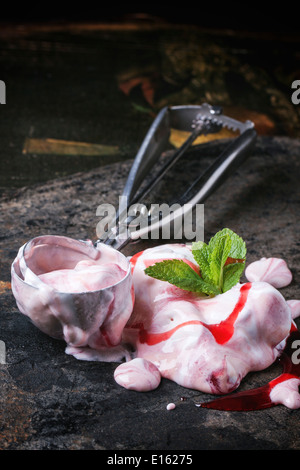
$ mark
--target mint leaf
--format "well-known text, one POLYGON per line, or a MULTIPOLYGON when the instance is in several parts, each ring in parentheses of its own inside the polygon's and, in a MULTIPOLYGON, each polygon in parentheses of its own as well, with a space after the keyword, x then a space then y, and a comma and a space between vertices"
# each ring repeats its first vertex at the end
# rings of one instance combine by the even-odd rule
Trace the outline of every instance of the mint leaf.
POLYGON ((242 238, 227 227, 213 235, 208 244, 201 241, 192 243, 192 251, 194 258, 200 269, 200 276, 186 263, 182 260, 178 259, 165 260, 147 268, 144 272, 148 275, 159 280, 166 281, 182 289, 205 294, 211 296, 226 292, 238 283, 245 266, 246 252, 246 245, 242 238))
POLYGON ((228 256, 229 257, 236 259, 245 259, 246 255, 246 245, 242 238, 237 235, 236 233, 231 230, 227 228, 224 228, 224 229, 218 232, 217 233, 214 237, 212 237, 209 243, 210 248, 213 249, 214 245, 218 242, 219 238, 220 238, 226 235, 230 237, 231 243, 231 247, 228 256))
POLYGON ((245 267, 245 263, 243 262, 244 263, 239 263, 229 264, 224 267, 223 274, 223 286, 222 291, 225 292, 229 290, 235 285, 238 283, 243 272, 245 267))
POLYGON ((229 255, 231 247, 231 241, 230 237, 228 233, 217 235, 212 239, 213 243, 209 242, 209 248, 211 253, 210 260, 210 267, 213 278, 214 283, 222 290, 223 282, 223 269, 229 255))
POLYGON ((246 253, 246 245, 242 238, 228 228, 224 228, 211 238, 207 246, 204 242, 197 242, 192 245, 192 252, 196 261, 200 268, 201 275, 206 281, 215 285, 223 292, 226 291, 238 282, 244 268, 246 253), (227 269, 225 265, 228 261, 231 263, 238 264, 237 268, 231 268, 227 269), (237 262, 242 259, 243 263, 237 262))
POLYGON ((199 245, 198 242, 192 244, 192 252, 194 257, 200 268, 201 275, 204 280, 221 288, 223 281, 223 267, 225 264, 229 255, 231 247, 231 241, 230 234, 225 232, 218 232, 210 241, 208 245, 205 244, 199 245))
POLYGON ((192 253, 194 257, 195 261, 196 261, 200 268, 201 276, 205 281, 209 282, 213 282, 213 278, 211 273, 210 262, 210 258, 211 256, 209 248, 204 242, 202 246, 199 250, 197 243, 196 245, 197 242, 192 244, 192 253))
POLYGON ((145 273, 151 277, 164 281, 166 281, 184 290, 211 295, 216 295, 220 293, 220 290, 215 286, 205 281, 186 263, 182 260, 178 259, 170 259, 155 264, 145 269, 145 273))

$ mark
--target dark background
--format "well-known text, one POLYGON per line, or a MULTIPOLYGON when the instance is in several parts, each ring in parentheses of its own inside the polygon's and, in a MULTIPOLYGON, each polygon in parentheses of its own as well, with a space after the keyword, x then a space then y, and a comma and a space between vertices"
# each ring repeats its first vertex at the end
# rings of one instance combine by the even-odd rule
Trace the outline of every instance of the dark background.
POLYGON ((76 2, 64 4, 57 2, 26 2, 26 4, 18 4, 17 8, 13 5, 5 5, 1 11, 0 21, 18 22, 27 21, 36 22, 93 21, 103 21, 107 22, 126 21, 131 18, 137 18, 141 19, 145 16, 173 23, 181 23, 197 25, 201 27, 218 28, 230 28, 236 30, 268 31, 279 32, 284 31, 294 33, 299 32, 299 21, 298 17, 299 9, 298 5, 273 4, 261 2, 229 2, 223 3, 219 2, 211 4, 210 2, 192 2, 186 3, 182 2, 172 3, 165 5, 149 2, 130 3, 124 2, 111 4, 107 2, 76 2))

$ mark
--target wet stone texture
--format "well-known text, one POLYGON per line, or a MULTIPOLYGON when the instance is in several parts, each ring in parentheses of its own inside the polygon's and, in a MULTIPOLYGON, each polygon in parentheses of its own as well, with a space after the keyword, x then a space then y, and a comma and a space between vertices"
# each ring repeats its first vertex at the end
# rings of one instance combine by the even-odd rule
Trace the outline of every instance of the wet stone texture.
MULTIPOLYGON (((9 198, 4 195, 0 202, 1 275, 0 295, 0 339, 6 344, 6 364, 0 364, 0 449, 115 449, 182 450, 205 449, 300 449, 299 410, 291 410, 281 406, 254 412, 224 412, 196 408, 197 403, 207 400, 209 396, 193 390, 185 389, 165 379, 155 391, 144 393, 125 390, 115 383, 113 374, 117 364, 79 361, 64 352, 65 344, 42 333, 19 313, 10 290, 10 266, 20 246, 32 237, 44 234, 57 234, 77 238, 96 239, 97 207, 104 202, 117 203, 133 160, 128 160, 13 191, 9 198), (170 412, 165 408, 172 401, 177 406, 170 412)), ((282 257, 286 260, 294 276, 292 284, 281 291, 287 300, 300 298, 300 273, 299 222, 300 200, 299 182, 300 142, 297 138, 265 136, 259 137, 250 158, 205 202, 205 239, 224 227, 229 227, 243 237, 248 247, 248 263, 264 256, 282 257)), ((174 191, 174 181, 187 182, 219 153, 222 142, 205 144, 192 150, 181 162, 181 170, 174 168, 156 196, 162 201, 174 191)), ((242 390, 266 383, 269 379, 278 375, 280 368, 276 364, 265 371, 249 374, 240 385, 242 390)), ((136 245, 128 246, 124 252, 129 255, 155 243, 145 240, 136 245)))

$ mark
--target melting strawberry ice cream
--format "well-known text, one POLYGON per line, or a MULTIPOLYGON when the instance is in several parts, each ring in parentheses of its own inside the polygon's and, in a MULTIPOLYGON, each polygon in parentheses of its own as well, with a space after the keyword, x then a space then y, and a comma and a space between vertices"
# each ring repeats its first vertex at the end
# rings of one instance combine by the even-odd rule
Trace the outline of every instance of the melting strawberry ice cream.
POLYGON ((100 264, 95 261, 83 260, 85 261, 80 261, 71 269, 60 269, 45 273, 38 276, 41 281, 56 290, 61 292, 78 293, 88 291, 96 291, 100 289, 103 289, 115 284, 125 277, 126 271, 117 264, 115 263, 110 263, 100 264))
MULTIPOLYGON (((168 283, 149 276, 144 272, 146 268, 166 259, 180 259, 201 275, 189 246, 182 244, 167 244, 148 249, 133 256, 130 261, 119 252, 103 244, 94 247, 92 243, 55 236, 47 236, 34 239, 22 247, 12 265, 12 289, 20 311, 31 319, 36 326, 49 335, 67 341, 66 353, 83 360, 119 362, 126 358, 115 370, 114 376, 117 383, 127 389, 146 392, 158 387, 163 376, 185 387, 213 394, 224 395, 237 389, 242 379, 251 371, 259 371, 265 369, 284 353, 288 360, 283 374, 260 389, 257 395, 253 393, 247 405, 265 407, 280 403, 291 408, 300 408, 300 366, 291 362, 292 349, 295 339, 300 349, 300 334, 293 319, 300 315, 300 300, 286 300, 277 289, 291 283, 292 276, 287 264, 278 258, 263 258, 249 265, 245 272, 248 282, 238 283, 225 293, 210 297, 183 290, 168 283)), ((231 401, 222 396, 218 409, 235 409, 231 401)))
POLYGON ((134 298, 130 264, 126 257, 110 247, 98 243, 97 248, 89 241, 74 240, 69 238, 49 235, 35 238, 21 247, 12 265, 12 288, 19 310, 31 319, 34 324, 44 332, 53 337, 66 340, 67 346, 66 352, 75 356, 86 354, 103 361, 113 361, 128 357, 128 353, 121 344, 123 330, 132 312, 134 298))
MULTIPOLYGON (((288 277, 287 266, 275 260, 280 271, 273 270, 273 275, 268 277, 269 282, 259 279, 260 273, 266 272, 266 266, 262 267, 262 263, 275 264, 272 259, 261 260, 257 280, 236 285, 226 293, 210 298, 182 290, 168 283, 147 276, 144 271, 146 267, 166 259, 181 259, 197 269, 189 246, 173 244, 160 246, 146 250, 132 257, 132 272, 135 291, 135 306, 122 337, 135 348, 135 357, 143 359, 155 365, 155 375, 159 371, 162 377, 170 379, 185 387, 213 394, 225 394, 236 389, 245 375, 251 371, 260 371, 271 365, 280 354, 291 329, 292 315, 290 307, 281 294, 270 282, 274 280, 277 287, 285 285, 288 277)), ((125 375, 132 365, 130 361, 117 367, 114 377, 120 377, 119 372, 125 375)), ((159 381, 151 381, 148 376, 148 391, 159 385, 159 381)), ((127 388, 130 383, 129 378, 127 382, 118 380, 119 384, 127 388)), ((279 396, 278 388, 273 390, 273 396, 279 396)), ((145 385, 142 379, 140 390, 145 390, 145 385)), ((300 305, 294 303, 294 313, 300 305)), ((135 390, 139 389, 138 383, 135 379, 135 390)), ((295 390, 294 382, 289 386, 295 390)), ((248 271, 254 274, 254 268, 248 271)))

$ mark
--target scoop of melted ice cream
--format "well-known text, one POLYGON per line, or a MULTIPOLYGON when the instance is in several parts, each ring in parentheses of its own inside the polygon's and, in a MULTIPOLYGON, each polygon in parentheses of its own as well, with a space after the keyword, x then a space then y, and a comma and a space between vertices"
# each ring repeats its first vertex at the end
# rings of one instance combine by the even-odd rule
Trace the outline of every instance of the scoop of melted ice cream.
POLYGON ((261 370, 270 366, 279 355, 280 343, 288 336, 291 325, 291 309, 279 291, 269 283, 261 281, 238 284, 229 291, 211 298, 204 298, 148 276, 144 272, 145 268, 164 259, 179 257, 197 270, 190 248, 185 245, 164 245, 146 250, 132 258, 133 278, 136 299, 134 309, 126 328, 125 337, 135 347, 135 355, 153 363, 160 372, 161 376, 174 381, 182 386, 213 394, 224 394, 235 390, 248 372, 261 370))
POLYGON ((119 360, 129 355, 121 343, 123 330, 132 312, 134 297, 130 266, 126 257, 109 247, 99 243, 96 248, 90 241, 73 240, 69 238, 49 235, 35 238, 22 247, 12 265, 12 288, 19 310, 24 314, 40 329, 52 337, 63 339, 67 342, 66 352, 75 356, 86 354, 104 361, 119 360))
POLYGON ((95 291, 109 287, 119 282, 126 275, 126 271, 117 264, 115 263, 110 263, 100 264, 94 261, 84 260, 77 263, 73 269, 62 269, 56 270, 39 275, 39 279, 56 290, 61 292, 78 293, 82 292, 95 291))

